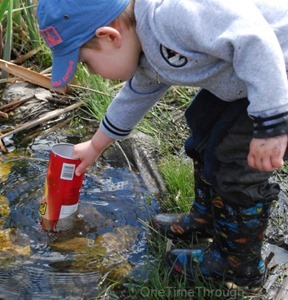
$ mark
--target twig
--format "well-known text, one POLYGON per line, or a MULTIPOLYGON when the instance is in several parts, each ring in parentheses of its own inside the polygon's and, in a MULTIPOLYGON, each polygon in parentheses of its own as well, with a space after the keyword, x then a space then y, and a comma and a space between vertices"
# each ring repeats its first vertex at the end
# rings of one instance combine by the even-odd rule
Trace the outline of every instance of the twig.
POLYGON ((158 230, 153 227, 148 223, 141 219, 138 219, 139 224, 140 223, 150 230, 150 232, 154 232, 156 234, 160 237, 163 238, 167 238, 167 237, 159 232, 159 230, 158 230))
POLYGON ((109 94, 102 92, 101 91, 89 88, 76 85, 72 84, 68 85, 72 88, 75 88, 89 91, 99 94, 106 96, 110 96, 109 94))
POLYGON ((141 219, 138 219, 139 223, 140 223, 149 229, 151 230, 149 231, 152 231, 158 234, 159 234, 159 231, 158 231, 154 228, 148 223, 141 219))
POLYGON ((33 56, 44 47, 41 47, 43 46, 39 47, 35 49, 33 49, 27 53, 18 57, 14 60, 12 62, 16 64, 20 64, 22 63, 33 56))
POLYGON ((14 82, 19 81, 19 78, 15 77, 11 78, 0 79, 0 84, 5 83, 16 83, 14 82))
POLYGON ((7 119, 5 120, 9 119, 9 118, 8 114, 0 111, 0 118, 7 119))
POLYGON ((67 105, 70 103, 66 100, 60 99, 58 99, 54 97, 46 97, 46 98, 50 103, 55 104, 63 105, 67 105))
POLYGON ((109 88, 109 90, 112 90, 110 91, 114 90, 118 90, 123 87, 123 86, 125 83, 126 82, 122 82, 109 88))
POLYGON ((52 67, 50 67, 40 72, 40 74, 45 75, 46 74, 50 74, 52 70, 52 67))
POLYGON ((1 138, 0 140, 0 150, 4 153, 8 153, 8 151, 4 144, 3 145, 1 138))
POLYGON ((23 156, 17 156, 17 158, 13 157, 15 158, 8 159, 4 161, 8 163, 11 162, 16 162, 21 160, 32 161, 43 162, 47 162, 48 160, 49 159, 44 159, 31 157, 23 156))
POLYGON ((170 251, 171 251, 171 250, 173 243, 171 239, 169 239, 167 240, 166 249, 166 253, 170 251))
MULTIPOLYGON (((62 127, 67 124, 67 123, 71 121, 69 119, 65 119, 65 120, 61 122, 57 122, 57 124, 46 130, 40 134, 41 138, 45 137, 54 132, 58 129, 62 127)), ((39 131, 37 131, 28 136, 24 136, 26 137, 23 139, 22 138, 22 143, 26 143, 24 142, 31 140, 33 137, 38 136, 39 136, 39 131)))
POLYGON ((65 113, 78 108, 83 104, 82 102, 78 102, 74 104, 62 109, 58 109, 50 112, 39 118, 39 119, 31 121, 32 122, 27 122, 21 125, 17 128, 13 130, 12 130, 5 134, 1 136, 0 135, 0 139, 2 139, 9 136, 13 134, 15 134, 21 131, 26 130, 44 123, 45 122, 58 116, 65 113))
POLYGON ((129 170, 132 171, 132 168, 128 158, 125 152, 119 143, 119 142, 116 141, 115 144, 120 150, 124 157, 127 163, 129 170))
POLYGON ((268 265, 271 261, 275 255, 275 253, 274 252, 270 252, 270 254, 266 257, 265 262, 266 269, 268 266, 268 265))
POLYGON ((17 106, 26 102, 34 98, 34 95, 29 95, 31 96, 26 96, 19 99, 17 99, 5 105, 3 105, 0 107, 0 111, 4 111, 4 110, 12 108, 12 107, 17 106))

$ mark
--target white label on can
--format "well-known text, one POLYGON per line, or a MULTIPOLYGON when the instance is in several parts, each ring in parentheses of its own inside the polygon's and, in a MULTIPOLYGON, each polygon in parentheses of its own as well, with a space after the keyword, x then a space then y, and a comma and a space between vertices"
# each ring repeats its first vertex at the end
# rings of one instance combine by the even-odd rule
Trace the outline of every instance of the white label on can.
POLYGON ((77 204, 71 205, 62 205, 61 208, 60 212, 59 219, 62 219, 68 217, 77 211, 78 206, 78 202, 77 204))
POLYGON ((75 168, 75 165, 73 164, 63 163, 62 170, 61 169, 61 174, 60 178, 66 180, 73 180, 75 168))

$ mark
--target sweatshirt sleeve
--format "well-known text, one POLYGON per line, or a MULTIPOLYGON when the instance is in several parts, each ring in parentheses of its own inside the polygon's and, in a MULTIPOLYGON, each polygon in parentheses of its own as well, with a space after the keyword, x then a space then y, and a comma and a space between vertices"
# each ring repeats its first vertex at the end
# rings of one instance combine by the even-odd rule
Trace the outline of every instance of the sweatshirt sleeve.
MULTIPOLYGON (((261 138, 275 136, 288 133, 288 91, 287 76, 288 62, 284 58, 288 59, 287 55, 288 47, 288 24, 287 20, 288 8, 287 2, 277 1, 277 5, 269 12, 263 12, 255 5, 256 1, 206 0, 181 0, 176 2, 172 17, 167 19, 172 23, 173 36, 178 42, 195 51, 203 52, 232 64, 237 77, 246 84, 249 103, 248 114, 254 121, 254 137, 261 138), (277 33, 281 34, 281 46, 277 37, 277 33)), ((229 85, 229 81, 222 84, 229 85)))
POLYGON ((100 129, 108 136, 113 139, 122 139, 129 135, 132 130, 136 125, 147 113, 150 109, 166 92, 170 86, 159 82, 156 80, 146 75, 145 68, 139 67, 132 79, 126 83, 113 100, 108 108, 105 116, 100 125, 100 129))

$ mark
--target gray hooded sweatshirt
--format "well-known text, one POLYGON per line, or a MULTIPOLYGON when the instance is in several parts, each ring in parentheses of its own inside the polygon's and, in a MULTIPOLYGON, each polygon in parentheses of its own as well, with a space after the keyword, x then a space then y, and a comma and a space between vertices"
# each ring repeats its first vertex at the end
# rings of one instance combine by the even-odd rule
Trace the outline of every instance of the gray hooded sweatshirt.
POLYGON ((111 138, 118 139, 125 138, 149 110, 165 93, 173 85, 192 86, 206 89, 224 101, 230 102, 247 97, 249 101, 248 114, 254 121, 254 137, 263 138, 288 133, 288 85, 287 81, 288 59, 288 0, 144 0, 136 0, 135 13, 137 23, 136 31, 142 46, 143 53, 140 58, 138 68, 132 79, 125 84, 108 108, 106 115, 100 125, 101 130, 111 138))

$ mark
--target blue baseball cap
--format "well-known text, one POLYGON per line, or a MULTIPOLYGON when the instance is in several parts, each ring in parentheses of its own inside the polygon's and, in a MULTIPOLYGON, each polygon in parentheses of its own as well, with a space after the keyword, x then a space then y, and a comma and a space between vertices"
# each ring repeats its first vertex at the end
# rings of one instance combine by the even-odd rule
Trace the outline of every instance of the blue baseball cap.
POLYGON ((76 70, 79 59, 79 53, 80 47, 95 36, 95 31, 99 28, 107 25, 117 18, 130 2, 130 0, 39 0, 37 11, 37 15, 40 31, 52 53, 53 60, 52 67, 51 85, 55 88, 60 88, 66 85, 72 78, 76 70))

